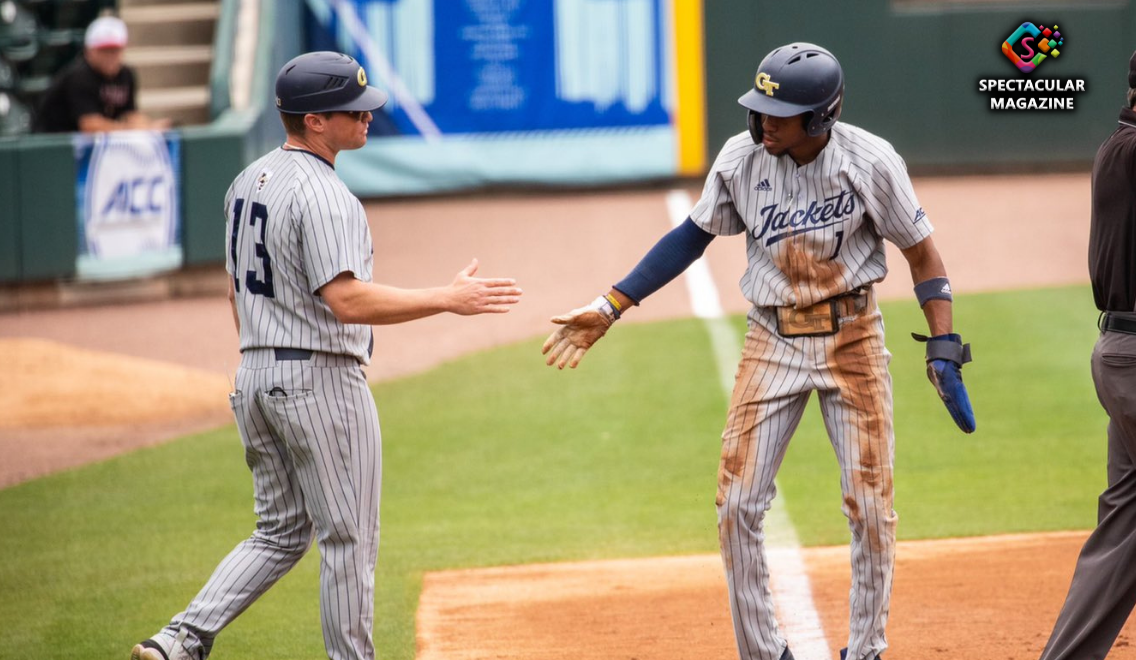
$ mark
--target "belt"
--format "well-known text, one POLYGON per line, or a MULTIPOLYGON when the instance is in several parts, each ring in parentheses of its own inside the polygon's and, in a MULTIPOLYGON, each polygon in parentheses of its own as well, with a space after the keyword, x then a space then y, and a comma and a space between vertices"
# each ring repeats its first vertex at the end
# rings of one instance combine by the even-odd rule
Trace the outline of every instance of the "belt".
POLYGON ((274 348, 275 358, 280 361, 299 360, 307 360, 312 357, 313 351, 303 349, 285 348, 274 348))
MULTIPOLYGON (((869 296, 872 290, 872 285, 867 285, 844 293, 838 294, 829 298, 813 303, 814 306, 832 303, 836 305, 837 312, 842 315, 850 315, 864 310, 867 306, 869 296)), ((767 306, 766 309, 775 311, 783 306, 767 306)))
POLYGON ((838 313, 845 315, 851 315, 856 314, 867 308, 868 298, 871 287, 868 286, 863 288, 858 289, 836 296, 831 299, 836 303, 838 313))
POLYGON ((1098 328, 1103 332, 1116 332, 1136 335, 1136 319, 1121 316, 1108 312, 1103 312, 1098 321, 1098 328))

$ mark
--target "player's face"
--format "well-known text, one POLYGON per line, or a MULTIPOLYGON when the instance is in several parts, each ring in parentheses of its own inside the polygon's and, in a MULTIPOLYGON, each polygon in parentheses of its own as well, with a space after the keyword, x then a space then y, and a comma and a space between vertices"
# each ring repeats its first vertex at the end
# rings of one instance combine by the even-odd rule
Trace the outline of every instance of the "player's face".
POLYGON ((331 113, 327 119, 327 138, 340 150, 357 149, 365 145, 367 138, 367 130, 374 116, 369 111, 353 112, 336 111, 331 113))
POLYGON ((762 115, 762 121, 763 137, 762 142, 768 152, 773 155, 779 156, 800 146, 809 138, 804 126, 804 115, 798 115, 787 117, 776 117, 768 115, 762 115))
POLYGON ((805 125, 805 114, 787 117, 762 116, 763 137, 762 142, 767 152, 776 157, 788 153, 800 166, 814 160, 827 143, 828 134, 824 133, 816 137, 808 135, 805 125))

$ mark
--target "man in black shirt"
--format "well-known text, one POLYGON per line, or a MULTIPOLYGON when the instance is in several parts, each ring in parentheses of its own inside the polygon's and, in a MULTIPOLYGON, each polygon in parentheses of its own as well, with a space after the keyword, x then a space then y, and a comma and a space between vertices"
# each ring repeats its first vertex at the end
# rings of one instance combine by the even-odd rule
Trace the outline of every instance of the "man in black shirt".
POLYGON ((136 84, 133 70, 123 64, 123 55, 127 40, 126 25, 117 17, 105 16, 95 20, 86 30, 83 54, 70 64, 55 78, 43 97, 36 119, 36 130, 40 132, 99 132, 130 129, 144 129, 163 130, 170 127, 170 120, 150 118, 137 110, 135 103, 136 84))
POLYGON ((1130 59, 1128 107, 1121 109, 1118 129, 1100 146, 1093 165, 1089 268, 1095 301, 1102 313, 1100 323, 1101 333, 1091 357, 1093 379, 1100 402, 1109 416, 1107 469, 1108 485, 1098 500, 1098 525, 1081 550, 1067 598, 1042 655, 1042 660, 1074 660, 1106 657, 1136 603, 1136 111, 1136 52, 1130 59))

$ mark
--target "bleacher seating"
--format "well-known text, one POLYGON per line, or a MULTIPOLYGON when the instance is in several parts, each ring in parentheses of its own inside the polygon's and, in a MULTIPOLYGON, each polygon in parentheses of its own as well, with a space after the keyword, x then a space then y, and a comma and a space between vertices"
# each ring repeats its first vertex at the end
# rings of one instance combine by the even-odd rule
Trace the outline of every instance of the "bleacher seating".
POLYGON ((0 136, 9 137, 31 131, 33 110, 55 74, 82 51, 85 29, 102 11, 115 8, 117 0, 0 0, 0 136))

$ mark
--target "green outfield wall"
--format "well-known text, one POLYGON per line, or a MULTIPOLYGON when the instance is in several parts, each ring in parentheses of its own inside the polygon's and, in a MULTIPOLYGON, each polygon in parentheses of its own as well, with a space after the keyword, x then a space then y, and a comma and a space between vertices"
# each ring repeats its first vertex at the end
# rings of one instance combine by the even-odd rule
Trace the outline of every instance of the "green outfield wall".
POLYGON ((1127 90, 1128 61, 1136 46, 1136 9, 1131 2, 1020 2, 1016 0, 943 2, 911 0, 814 0, 798 3, 763 0, 708 0, 704 2, 709 155, 712 159, 728 137, 745 130, 745 112, 736 99, 751 87, 760 59, 773 48, 794 41, 810 41, 826 47, 840 59, 846 75, 846 99, 842 119, 890 139, 915 172, 1027 170, 1088 165, 1099 143, 1113 130, 1127 90), (1074 95, 1074 110, 991 111, 988 95, 978 92, 978 81, 983 78, 1024 79, 1084 79, 1087 91, 1074 95), (1059 56, 1042 61, 1032 73, 1022 74, 1001 52, 1001 44, 1024 21, 1058 27, 1065 40, 1059 56))

